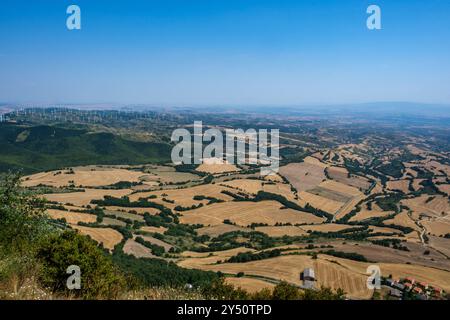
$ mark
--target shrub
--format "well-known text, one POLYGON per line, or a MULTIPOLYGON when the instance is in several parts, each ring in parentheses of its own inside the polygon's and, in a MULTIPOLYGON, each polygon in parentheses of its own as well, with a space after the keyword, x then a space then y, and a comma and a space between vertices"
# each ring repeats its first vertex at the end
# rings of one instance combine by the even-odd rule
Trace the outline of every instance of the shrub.
POLYGON ((101 298, 115 298, 125 286, 125 280, 122 274, 116 269, 111 260, 96 244, 93 240, 71 231, 67 231, 60 234, 52 235, 41 242, 36 256, 43 266, 43 270, 41 278, 42 283, 56 292, 61 292, 70 293, 66 287, 66 281, 69 276, 66 272, 67 268, 72 265, 76 265, 80 267, 81 271, 81 289, 69 291, 75 295, 86 299, 101 298))

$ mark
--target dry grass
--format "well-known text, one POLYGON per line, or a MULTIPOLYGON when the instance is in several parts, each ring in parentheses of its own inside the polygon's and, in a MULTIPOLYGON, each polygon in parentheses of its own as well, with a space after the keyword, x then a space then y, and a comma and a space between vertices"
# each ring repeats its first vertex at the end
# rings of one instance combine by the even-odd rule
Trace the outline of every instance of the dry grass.
POLYGON ((134 239, 136 239, 136 237, 140 237, 144 239, 144 240, 156 245, 163 247, 167 251, 169 251, 173 246, 163 241, 158 239, 151 236, 140 235, 136 235, 135 234, 134 239))
POLYGON ((72 204, 76 206, 85 206, 90 204, 92 200, 102 200, 106 194, 115 197, 121 197, 129 194, 133 191, 129 189, 117 190, 111 190, 89 189, 85 189, 85 192, 79 192, 56 194, 47 194, 43 196, 45 198, 50 201, 55 201, 64 204, 68 203, 72 204))
POLYGON ((156 233, 163 234, 167 229, 167 228, 160 226, 162 227, 145 226, 144 226, 139 229, 139 230, 152 233, 156 233))
POLYGON ((185 207, 189 207, 193 205, 197 205, 200 203, 206 204, 210 201, 206 200, 197 201, 192 197, 201 195, 211 197, 225 201, 233 200, 231 197, 220 192, 223 190, 230 189, 226 187, 215 184, 209 184, 205 185, 201 185, 188 188, 164 190, 151 192, 137 193, 130 195, 130 201, 136 201, 140 198, 145 198, 155 194, 158 197, 154 199, 150 199, 150 201, 161 204, 167 207, 172 209, 179 205, 185 207), (164 198, 170 201, 174 201, 174 203, 170 203, 162 200, 164 198))
POLYGON ((282 176, 286 177, 288 180, 299 192, 314 188, 326 179, 323 166, 313 164, 305 162, 301 163, 291 163, 285 166, 280 167, 279 172, 282 176))
POLYGON ((445 194, 450 195, 450 184, 439 184, 441 185, 437 185, 438 189, 442 192, 447 193, 445 194))
MULTIPOLYGON (((376 264, 380 267, 382 275, 385 276, 391 275, 395 278, 411 277, 416 279, 416 281, 425 282, 444 289, 449 292, 450 288, 450 272, 433 268, 422 266, 406 264, 382 263, 376 264)), ((338 258, 333 258, 336 260, 343 266, 354 272, 365 273, 369 264, 355 261, 338 258)))
POLYGON ((82 234, 90 236, 94 240, 102 244, 104 248, 111 250, 123 239, 122 234, 117 231, 113 229, 109 228, 94 228, 76 225, 72 225, 73 228, 79 230, 82 234))
POLYGON ((386 220, 385 219, 384 224, 388 225, 391 224, 398 225, 406 227, 409 227, 415 230, 419 231, 420 229, 409 216, 406 211, 403 211, 395 216, 393 219, 386 220))
POLYGON ((299 193, 299 198, 305 202, 306 203, 308 203, 314 207, 329 213, 331 214, 335 214, 344 204, 343 202, 334 201, 324 197, 320 196, 304 191, 303 191, 299 193))
POLYGON ((128 239, 125 244, 123 248, 124 253, 132 255, 138 258, 155 258, 157 257, 152 254, 150 249, 131 239, 128 239))
POLYGON ((271 283, 261 280, 252 278, 242 277, 227 277, 226 279, 226 283, 230 284, 237 288, 241 288, 245 290, 250 293, 253 293, 258 292, 265 288, 270 289, 272 289, 276 286, 272 283, 271 283))
MULTIPOLYGON (((283 280, 297 285, 301 285, 300 274, 305 268, 314 268, 318 280, 317 285, 321 285, 330 287, 334 289, 343 288, 351 298, 369 298, 372 294, 367 290, 366 283, 366 273, 350 271, 343 267, 327 260, 334 260, 334 257, 319 255, 318 260, 313 260, 310 256, 302 255, 284 255, 279 257, 257 261, 253 261, 245 263, 225 263, 216 265, 210 263, 209 258, 197 259, 188 259, 181 262, 179 264, 186 267, 202 269, 202 270, 221 271, 227 273, 235 274, 242 272, 248 275, 252 275, 266 277, 276 280, 283 280)), ((246 289, 244 282, 241 286, 246 289)))
POLYGON ((422 196, 404 200, 402 202, 412 210, 413 210, 416 215, 423 213, 433 216, 441 217, 443 212, 445 214, 450 214, 450 207, 449 200, 445 197, 440 195, 436 195, 433 200, 427 202, 430 196, 426 195, 422 195, 422 196))
POLYGON ((328 169, 327 167, 328 176, 332 179, 343 184, 348 185, 354 187, 358 189, 367 190, 370 186, 371 184, 368 179, 358 176, 351 175, 349 178, 347 169, 340 167, 329 167, 328 169))
POLYGON ((186 258, 186 259, 179 261, 177 265, 188 268, 197 268, 198 266, 215 264, 219 261, 223 261, 228 259, 240 253, 245 252, 254 252, 255 250, 250 248, 240 247, 237 248, 209 253, 203 253, 193 252, 187 251, 182 253, 182 256, 186 258))
POLYGON ((310 223, 319 223, 324 220, 309 213, 288 209, 281 209, 282 205, 275 201, 262 201, 260 202, 232 202, 218 203, 197 209, 182 212, 180 219, 180 223, 191 224, 195 224, 199 223, 206 226, 211 225, 217 225, 222 224, 225 219, 228 219, 240 226, 247 226, 253 223, 266 223, 269 225, 274 225, 277 223, 289 223, 293 224, 310 223))
POLYGON ((95 223, 97 219, 97 216, 95 215, 83 213, 72 212, 60 210, 50 209, 48 209, 47 212, 50 217, 54 219, 60 219, 64 218, 69 224, 77 224, 78 222, 89 223, 95 223))
POLYGON ((443 236, 449 233, 450 233, 450 217, 449 220, 439 219, 441 220, 422 220, 421 222, 423 226, 424 226, 428 233, 435 236, 443 236))
POLYGON ((216 225, 207 227, 203 227, 199 229, 197 229, 197 233, 200 235, 207 235, 211 237, 216 237, 220 235, 228 232, 237 231, 252 231, 249 229, 245 228, 228 224, 220 224, 216 225))
POLYGON ((228 181, 221 183, 221 185, 249 194, 256 195, 259 191, 263 191, 281 195, 285 197, 290 200, 294 200, 295 196, 292 192, 289 184, 279 183, 270 184, 265 182, 265 181, 253 179, 238 179, 234 180, 228 181))
POLYGON ((110 185, 122 181, 139 182, 141 177, 145 176, 145 173, 123 169, 88 166, 89 167, 74 167, 73 170, 74 174, 70 174, 68 170, 63 170, 38 173, 30 176, 24 177, 22 185, 27 187, 36 186, 40 184, 57 187, 61 187, 68 186, 73 183, 75 186, 94 187, 110 185))
POLYGON ((334 232, 339 231, 350 228, 351 228, 355 227, 351 225, 340 224, 326 223, 328 224, 310 225, 301 226, 301 228, 307 231, 310 230, 310 231, 329 232, 334 232))
POLYGON ((403 192, 404 193, 409 193, 409 180, 396 180, 392 181, 388 181, 387 184, 387 189, 390 190, 399 190, 403 192))
POLYGON ((209 159, 203 159, 203 163, 196 168, 196 171, 203 172, 211 174, 215 174, 240 171, 239 170, 234 164, 226 163, 219 159, 211 158, 209 159))
POLYGON ((158 214, 161 211, 155 208, 132 207, 126 207, 110 206, 106 206, 105 209, 112 212, 112 214, 118 215, 119 217, 121 213, 123 213, 125 217, 127 213, 135 216, 132 218, 136 218, 136 215, 143 215, 144 213, 148 213, 152 215, 158 214))
POLYGON ((281 237, 286 235, 289 236, 300 236, 307 235, 307 231, 306 233, 305 230, 300 227, 294 226, 265 226, 263 227, 259 227, 255 228, 256 231, 264 233, 271 237, 281 237))
POLYGON ((394 212, 379 211, 377 210, 371 210, 363 209, 359 212, 348 221, 362 221, 366 219, 378 217, 384 217, 394 212))

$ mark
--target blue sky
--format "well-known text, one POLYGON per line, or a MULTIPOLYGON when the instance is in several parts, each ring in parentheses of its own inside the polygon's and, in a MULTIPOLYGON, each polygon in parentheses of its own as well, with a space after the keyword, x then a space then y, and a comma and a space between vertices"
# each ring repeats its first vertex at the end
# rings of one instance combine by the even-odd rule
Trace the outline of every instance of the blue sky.
POLYGON ((404 101, 438 103, 450 103, 450 0, 344 0, 176 0, 71 0, 42 0, 38 1, 2 0, 0 4, 0 102, 109 103, 140 103, 170 105, 288 105, 353 103, 383 101, 404 101), (378 4, 382 11, 382 30, 372 32, 366 28, 366 10, 369 4, 378 4), (82 29, 77 31, 66 30, 66 7, 71 4, 79 5, 82 12, 82 29))

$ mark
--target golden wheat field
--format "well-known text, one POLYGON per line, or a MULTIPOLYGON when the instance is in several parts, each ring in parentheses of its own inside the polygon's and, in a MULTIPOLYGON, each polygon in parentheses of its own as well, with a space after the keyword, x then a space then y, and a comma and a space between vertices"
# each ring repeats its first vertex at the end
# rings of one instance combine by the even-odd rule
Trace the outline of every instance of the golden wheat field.
POLYGON ((289 236, 300 236, 307 235, 307 233, 303 228, 295 226, 265 226, 261 227, 256 227, 255 229, 256 231, 264 233, 271 237, 281 237, 286 235, 289 236))
POLYGON ((167 228, 161 226, 161 227, 148 226, 144 226, 139 229, 140 230, 145 232, 154 233, 158 233, 163 234, 166 230, 167 232, 167 228))
POLYGON ((384 211, 374 210, 361 209, 356 215, 352 217, 349 221, 362 221, 366 219, 378 217, 383 217, 393 213, 393 212, 384 211))
POLYGON ((200 235, 207 235, 211 237, 216 237, 220 235, 228 232, 237 231, 251 231, 251 229, 246 228, 228 224, 219 224, 217 225, 210 226, 199 228, 201 229, 197 229, 197 233, 200 235))
POLYGON ((195 259, 197 258, 188 259, 178 262, 180 266, 202 269, 202 270, 219 271, 226 273, 235 274, 242 272, 248 275, 266 277, 278 281, 283 280, 296 285, 301 285, 300 274, 305 268, 314 268, 318 281, 316 285, 320 287, 322 285, 330 287, 334 289, 343 288, 351 298, 357 298, 366 299, 371 296, 371 292, 367 289, 366 282, 367 276, 363 273, 350 271, 338 264, 333 263, 334 257, 319 255, 317 261, 306 255, 283 255, 278 257, 269 259, 244 263, 231 263, 213 264, 205 258, 195 259))
POLYGON ((62 187, 71 185, 89 187, 96 187, 100 186, 111 185, 121 181, 135 182, 139 182, 141 177, 145 176, 145 174, 141 172, 123 169, 90 166, 86 167, 75 167, 70 170, 69 169, 56 171, 38 173, 30 176, 23 177, 23 185, 27 187, 40 185, 44 185, 58 187, 62 187))
POLYGON ((449 233, 450 233, 450 218, 449 216, 448 220, 443 219, 435 220, 422 220, 421 222, 429 234, 436 236, 443 236, 449 233))
POLYGON ((188 207, 201 203, 206 204, 210 201, 208 200, 193 200, 194 196, 206 196, 226 201, 233 200, 230 196, 220 193, 224 190, 232 190, 228 188, 217 184, 213 185, 210 184, 206 185, 201 185, 188 188, 171 189, 149 192, 143 192, 135 193, 129 196, 130 201, 136 201, 140 198, 146 198, 156 194, 157 198, 150 199, 150 201, 161 204, 172 209, 177 206, 188 207), (166 202, 162 199, 166 199, 166 202))
POLYGON ((133 191, 129 189, 113 190, 91 189, 84 189, 84 192, 59 193, 47 194, 43 195, 43 197, 50 201, 55 201, 64 204, 72 204, 76 206, 86 206, 90 204, 92 200, 101 200, 107 195, 115 197, 120 197, 128 195, 133 191))
POLYGON ((426 195, 422 195, 422 196, 404 200, 402 202, 412 210, 417 215, 423 213, 433 216, 441 217, 443 214, 446 215, 450 214, 450 204, 448 198, 440 195, 436 195, 429 201, 430 197, 426 195))
POLYGON ((233 285, 237 288, 241 288, 247 291, 248 292, 252 293, 260 291, 265 288, 269 289, 273 289, 275 286, 275 284, 265 281, 259 279, 244 277, 225 277, 226 283, 233 285))
POLYGON ((89 223, 95 223, 97 219, 97 216, 95 215, 84 213, 80 213, 67 211, 52 209, 47 209, 47 212, 50 217, 54 219, 60 219, 64 218, 69 224, 77 224, 78 222, 89 223))
POLYGON ((99 243, 103 244, 103 247, 107 249, 112 250, 114 246, 121 242, 122 238, 122 234, 117 231, 113 229, 109 228, 95 228, 76 225, 71 226, 77 230, 79 230, 82 234, 90 236, 91 238, 99 243))
POLYGON ((138 258, 155 258, 157 257, 152 254, 150 249, 131 239, 128 239, 125 244, 123 248, 124 253, 132 255, 138 258))
POLYGON ((239 170, 234 164, 224 163, 203 163, 197 167, 196 171, 212 174, 216 174, 239 171, 239 170))
POLYGON ((403 192, 404 193, 408 193, 409 191, 409 186, 410 180, 391 180, 393 181, 388 181, 386 185, 388 190, 399 190, 403 192))
POLYGON ((335 214, 344 204, 343 202, 340 202, 333 200, 317 195, 304 191, 298 193, 299 197, 304 203, 308 203, 314 207, 329 213, 331 214, 335 214))
POLYGON ((384 221, 384 224, 388 225, 391 224, 398 225, 406 227, 409 227, 415 230, 420 230, 420 229, 411 218, 406 211, 402 211, 402 212, 396 215, 393 219, 389 219, 384 221))
POLYGON ((265 181, 261 180, 253 179, 234 179, 236 180, 226 181, 220 184, 222 185, 245 193, 254 195, 261 191, 269 192, 270 193, 279 194, 285 197, 289 200, 294 200, 295 196, 291 190, 290 184, 280 183, 269 183, 265 181))
POLYGON ((292 209, 282 209, 282 205, 275 201, 262 201, 258 202, 232 202, 216 203, 196 209, 182 212, 180 219, 180 223, 191 224, 202 224, 205 226, 222 224, 225 218, 240 226, 247 226, 253 223, 266 223, 269 225, 274 225, 277 223, 289 223, 293 224, 310 223, 321 223, 323 219, 306 212, 297 211, 292 209))
POLYGON ((299 192, 307 190, 315 187, 326 179, 323 166, 302 162, 304 163, 291 163, 285 166, 280 167, 279 173, 287 179, 299 192))

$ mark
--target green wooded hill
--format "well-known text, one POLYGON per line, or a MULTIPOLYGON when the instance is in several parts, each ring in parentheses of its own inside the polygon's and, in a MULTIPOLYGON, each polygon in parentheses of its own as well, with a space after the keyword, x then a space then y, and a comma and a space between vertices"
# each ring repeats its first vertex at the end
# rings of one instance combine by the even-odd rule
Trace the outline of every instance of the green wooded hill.
POLYGON ((111 133, 97 132, 90 132, 85 129, 71 129, 42 125, 29 127, 15 124, 0 123, 0 172, 11 170, 21 170, 26 174, 72 166, 94 164, 112 165, 117 164, 140 164, 169 161, 170 157, 170 145, 164 143, 142 142, 127 140, 111 133))

